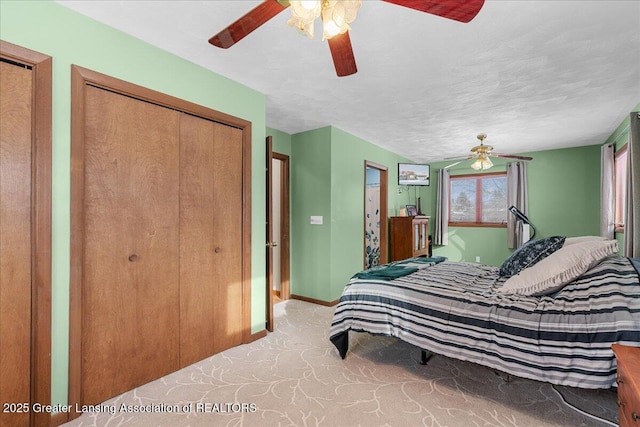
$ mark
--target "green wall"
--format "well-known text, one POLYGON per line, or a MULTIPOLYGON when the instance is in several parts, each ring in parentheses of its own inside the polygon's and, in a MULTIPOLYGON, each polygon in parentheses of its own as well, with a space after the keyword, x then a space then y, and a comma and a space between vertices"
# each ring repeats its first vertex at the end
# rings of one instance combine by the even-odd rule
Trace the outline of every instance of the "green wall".
POLYGON ((290 286, 291 294, 321 300, 328 300, 328 275, 332 267, 330 263, 331 239, 331 151, 331 128, 325 127, 292 136, 291 189, 291 233, 290 237, 291 253, 291 269, 290 286), (309 225, 311 215, 323 217, 323 225, 309 225))
POLYGON ((265 316, 265 261, 264 241, 265 183, 264 174, 265 152, 265 100, 264 95, 127 35, 49 1, 11 1, 1 0, 0 5, 0 39, 53 57, 53 114, 52 250, 52 404, 63 404, 67 403, 68 373, 68 361, 70 238, 70 66, 75 64, 161 92, 248 120, 252 125, 252 331, 264 330, 265 316))
POLYGON ((329 301, 338 299, 350 277, 363 268, 364 256, 364 217, 365 177, 364 166, 365 160, 386 166, 388 170, 388 208, 387 213, 389 217, 397 215, 400 206, 415 202, 411 197, 411 193, 405 192, 398 196, 397 191, 397 162, 410 162, 406 159, 341 130, 335 127, 331 128, 331 240, 329 287, 329 301))
MULTIPOLYGON (((557 235, 574 236, 599 234, 600 205, 600 145, 524 153, 535 158, 527 164, 527 173, 529 197, 529 217, 537 230, 536 238, 557 235)), ((507 234, 505 228, 465 227, 449 227, 449 246, 434 246, 434 254, 445 256, 454 261, 475 262, 478 255, 482 264, 499 266, 513 252, 507 248, 507 234)), ((434 184, 430 189, 431 206, 435 207, 435 183, 437 179, 437 170, 447 165, 447 161, 432 164, 434 184)), ((452 175, 472 173, 467 162, 451 168, 452 175)), ((491 171, 506 171, 506 162, 497 159, 491 171)), ((435 209, 430 213, 435 218, 435 209)))
MULTIPOLYGON (((363 267, 364 215, 364 161, 368 160, 389 167, 388 216, 396 215, 400 206, 416 201, 408 192, 397 195, 396 169, 397 162, 404 162, 408 160, 334 127, 326 127, 292 135, 291 136, 291 294, 328 302, 338 299, 349 278, 363 267), (323 217, 323 225, 312 225, 309 220, 311 215, 323 217)), ((274 145, 287 147, 287 134, 269 131, 274 137, 274 145)))

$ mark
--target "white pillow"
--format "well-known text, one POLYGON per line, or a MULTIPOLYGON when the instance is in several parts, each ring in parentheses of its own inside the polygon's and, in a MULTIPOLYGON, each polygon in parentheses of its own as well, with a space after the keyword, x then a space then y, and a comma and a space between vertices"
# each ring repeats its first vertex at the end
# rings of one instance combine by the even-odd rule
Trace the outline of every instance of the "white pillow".
POLYGON ((563 246, 571 245, 572 244, 581 243, 587 241, 602 241, 609 240, 605 237, 599 236, 582 236, 578 237, 568 237, 566 238, 563 246))
POLYGON ((552 293, 560 289, 565 285, 579 277, 607 256, 617 253, 618 245, 616 240, 586 240, 564 246, 539 262, 531 267, 526 268, 516 275, 508 279, 497 291, 507 293, 513 293, 525 295, 543 295, 552 293))

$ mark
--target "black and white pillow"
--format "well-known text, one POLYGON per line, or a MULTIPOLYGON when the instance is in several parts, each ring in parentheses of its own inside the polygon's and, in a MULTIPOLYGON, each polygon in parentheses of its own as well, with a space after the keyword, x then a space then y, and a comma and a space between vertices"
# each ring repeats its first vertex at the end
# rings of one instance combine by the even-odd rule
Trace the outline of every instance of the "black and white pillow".
POLYGON ((499 273, 501 276, 510 277, 517 274, 526 268, 534 265, 541 260, 548 256, 562 247, 565 240, 565 236, 554 236, 546 238, 532 241, 526 243, 512 254, 509 258, 507 258, 501 266, 499 273))

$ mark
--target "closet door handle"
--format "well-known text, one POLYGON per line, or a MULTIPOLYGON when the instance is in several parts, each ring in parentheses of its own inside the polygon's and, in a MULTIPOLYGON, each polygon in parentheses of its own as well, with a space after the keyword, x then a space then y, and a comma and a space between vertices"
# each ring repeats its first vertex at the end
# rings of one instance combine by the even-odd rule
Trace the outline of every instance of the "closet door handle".
POLYGON ((139 257, 135 254, 133 254, 129 256, 128 260, 131 262, 135 262, 138 258, 139 257))
POLYGON ((214 250, 215 253, 219 253, 221 252, 221 248, 220 247, 216 247, 214 250))

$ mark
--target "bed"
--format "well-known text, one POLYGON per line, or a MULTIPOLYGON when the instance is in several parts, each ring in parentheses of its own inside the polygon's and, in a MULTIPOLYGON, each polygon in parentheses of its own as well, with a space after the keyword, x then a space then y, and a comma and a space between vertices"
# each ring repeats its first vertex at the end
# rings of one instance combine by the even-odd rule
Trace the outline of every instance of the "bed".
POLYGON ((450 261, 436 258, 415 258, 382 266, 356 274, 346 286, 336 308, 330 329, 330 339, 343 359, 349 351, 349 331, 396 337, 429 352, 476 363, 516 376, 562 385, 584 388, 608 388, 615 385, 616 363, 611 347, 612 342, 640 347, 640 282, 637 261, 617 254, 617 243, 598 238, 563 239, 561 244, 543 256, 534 253, 535 260, 514 253, 511 260, 512 274, 504 274, 504 268, 509 259, 500 267, 450 261))

